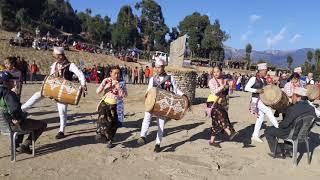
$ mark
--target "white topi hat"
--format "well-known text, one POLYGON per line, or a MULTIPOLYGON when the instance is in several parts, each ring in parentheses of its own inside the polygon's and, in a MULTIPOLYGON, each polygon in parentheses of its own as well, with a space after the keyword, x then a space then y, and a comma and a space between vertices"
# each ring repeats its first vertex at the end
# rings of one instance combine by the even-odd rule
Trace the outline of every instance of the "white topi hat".
POLYGON ((297 73, 301 73, 302 72, 302 68, 300 67, 298 67, 294 69, 294 72, 297 73))
POLYGON ((261 64, 257 64, 258 68, 258 70, 267 70, 267 63, 259 63, 261 64))
POLYGON ((164 60, 158 57, 155 57, 155 66, 157 67, 161 66, 165 66, 166 64, 164 60))
POLYGON ((302 96, 307 96, 307 89, 300 87, 296 87, 295 89, 294 87, 294 92, 292 93, 302 96))
POLYGON ((64 48, 62 47, 54 47, 53 50, 53 54, 57 55, 61 55, 64 54, 64 48))

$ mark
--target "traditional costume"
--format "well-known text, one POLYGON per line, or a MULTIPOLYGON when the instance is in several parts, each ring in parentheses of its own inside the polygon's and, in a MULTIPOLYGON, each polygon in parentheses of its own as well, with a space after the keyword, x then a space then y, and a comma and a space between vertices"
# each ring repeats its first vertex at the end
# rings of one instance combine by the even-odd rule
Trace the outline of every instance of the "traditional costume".
POLYGON ((228 115, 228 98, 229 88, 225 88, 225 86, 229 84, 228 83, 226 79, 224 79, 219 84, 219 82, 216 78, 212 78, 209 82, 209 86, 211 93, 208 98, 207 101, 207 115, 211 115, 212 121, 211 136, 215 136, 223 131, 228 128, 229 129, 231 133, 235 133, 235 131, 231 123, 230 122, 228 115))
MULTIPOLYGON (((74 74, 78 77, 80 83, 83 87, 86 86, 86 81, 83 73, 75 64, 70 62, 66 59, 63 63, 54 62, 51 67, 50 74, 50 75, 54 75, 54 76, 63 78, 67 80, 72 81, 72 78, 74 74)), ((56 137, 57 139, 64 138, 64 134, 67 118, 67 110, 68 104, 65 104, 57 102, 57 106, 59 114, 60 120, 60 126, 59 131, 56 137)), ((21 110, 26 111, 32 107, 35 103, 39 101, 43 98, 40 91, 38 91, 26 102, 22 105, 21 110)), ((53 55, 64 55, 64 49, 61 47, 54 47, 53 55)))
POLYGON ((96 132, 99 139, 102 138, 106 138, 109 142, 108 147, 111 148, 112 146, 112 142, 116 132, 120 124, 118 116, 117 107, 117 102, 119 98, 122 98, 127 96, 127 91, 125 86, 121 86, 120 83, 116 80, 111 79, 113 78, 107 78, 102 81, 102 82, 98 88, 97 87, 96 93, 99 94, 102 92, 105 94, 99 104, 98 109, 98 113, 99 115, 97 123, 97 128, 96 132))
MULTIPOLYGON (((170 91, 178 95, 182 96, 183 94, 178 88, 176 84, 175 79, 170 75, 165 72, 164 73, 151 77, 149 80, 148 88, 147 89, 147 94, 149 90, 154 87, 160 88, 165 90, 170 91)), ((145 115, 142 123, 141 132, 141 138, 138 139, 138 143, 141 144, 145 144, 145 139, 147 135, 151 120, 152 116, 152 114, 148 112, 145 112, 145 115)), ((160 144, 162 140, 165 122, 168 119, 166 119, 162 117, 157 117, 158 130, 157 132, 156 141, 156 145, 154 150, 155 152, 159 152, 161 151, 160 146, 160 144)), ((165 66, 165 61, 160 59, 161 58, 156 57, 156 60, 155 65, 158 67, 165 66)))
MULTIPOLYGON (((257 116, 257 119, 255 125, 253 134, 251 139, 258 142, 262 142, 262 141, 259 137, 259 132, 261 128, 265 116, 267 116, 271 122, 275 127, 278 127, 278 123, 276 118, 275 118, 273 113, 270 107, 265 106, 263 103, 260 99, 259 94, 257 91, 267 85, 266 81, 264 77, 260 77, 258 74, 255 76, 250 78, 246 86, 245 85, 245 90, 252 93, 252 96, 249 109, 251 113, 257 116)), ((258 70, 267 70, 267 64, 265 63, 260 63, 262 64, 258 64, 258 70)))

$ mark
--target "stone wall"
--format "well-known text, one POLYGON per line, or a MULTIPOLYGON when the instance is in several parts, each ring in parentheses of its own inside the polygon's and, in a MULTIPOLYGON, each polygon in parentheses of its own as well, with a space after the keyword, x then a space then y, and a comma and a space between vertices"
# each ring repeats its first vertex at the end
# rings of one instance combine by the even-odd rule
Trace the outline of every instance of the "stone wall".
POLYGON ((197 75, 196 71, 173 71, 169 73, 173 76, 176 81, 178 87, 182 92, 186 94, 191 101, 194 102, 195 98, 195 94, 197 81, 197 75))

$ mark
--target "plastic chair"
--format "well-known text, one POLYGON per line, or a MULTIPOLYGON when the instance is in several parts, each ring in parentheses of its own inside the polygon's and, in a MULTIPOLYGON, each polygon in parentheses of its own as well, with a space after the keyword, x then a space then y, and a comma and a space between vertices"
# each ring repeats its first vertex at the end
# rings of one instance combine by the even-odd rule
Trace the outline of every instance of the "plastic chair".
POLYGON ((2 121, 2 123, 0 124, 5 125, 1 128, 3 129, 7 127, 10 133, 11 151, 11 161, 14 162, 16 161, 16 145, 15 140, 16 140, 18 135, 23 135, 30 134, 31 132, 32 136, 32 155, 34 158, 35 154, 35 140, 34 131, 24 131, 20 129, 16 128, 12 128, 12 127, 6 118, 5 118, 3 109, 0 108, 0 121, 2 121))
MULTIPOLYGON (((307 151, 308 164, 312 163, 311 162, 310 152, 309 145, 309 134, 314 123, 315 117, 312 115, 302 115, 295 120, 295 123, 293 128, 290 132, 289 136, 285 139, 282 140, 292 143, 293 147, 293 162, 294 166, 297 166, 297 160, 298 144, 301 142, 305 142, 307 151), (302 125, 300 129, 296 128, 299 123, 302 123, 302 125), (297 137, 295 138, 294 139, 293 135, 297 134, 297 137)), ((278 140, 282 138, 277 138, 276 143, 275 141, 274 156, 275 156, 277 151, 278 141, 278 140)))

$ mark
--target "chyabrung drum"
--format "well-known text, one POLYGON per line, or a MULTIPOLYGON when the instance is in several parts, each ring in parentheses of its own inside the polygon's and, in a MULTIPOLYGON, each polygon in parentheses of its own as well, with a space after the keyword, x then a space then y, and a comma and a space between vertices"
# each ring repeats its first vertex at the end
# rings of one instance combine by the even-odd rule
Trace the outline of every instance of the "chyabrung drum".
POLYGON ((185 96, 180 96, 176 95, 171 92, 157 88, 151 88, 148 92, 145 102, 145 110, 153 115, 163 117, 165 118, 178 120, 182 119, 188 107, 188 98, 185 96))
POLYGON ((320 95, 320 90, 318 86, 316 85, 307 85, 306 87, 307 91, 307 95, 308 99, 312 101, 318 99, 320 95))
POLYGON ((81 85, 80 84, 69 81, 62 78, 51 76, 47 76, 44 81, 41 90, 41 94, 42 96, 51 98, 61 103, 67 104, 76 105, 78 104, 82 93, 81 85))
POLYGON ((262 102, 266 105, 271 107, 271 108, 280 111, 278 112, 283 112, 289 107, 290 103, 289 99, 287 96, 278 86, 274 85, 268 85, 263 88, 264 93, 260 94, 260 98, 262 102))

